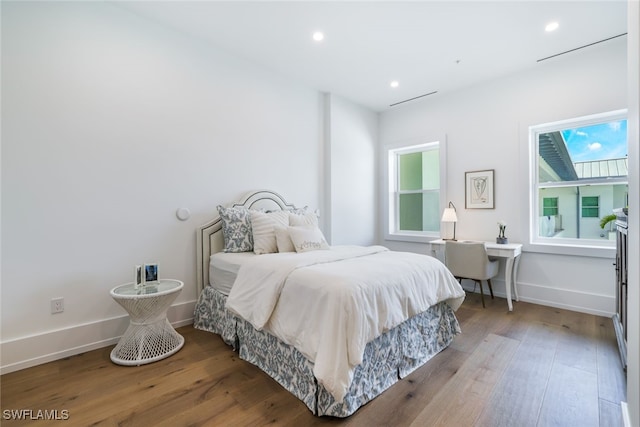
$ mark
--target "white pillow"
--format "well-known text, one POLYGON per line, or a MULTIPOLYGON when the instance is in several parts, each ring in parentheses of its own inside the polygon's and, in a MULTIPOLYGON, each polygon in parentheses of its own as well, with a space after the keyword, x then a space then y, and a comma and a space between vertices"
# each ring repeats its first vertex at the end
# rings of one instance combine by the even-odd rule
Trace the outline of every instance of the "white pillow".
POLYGON ((330 248, 321 231, 318 227, 300 226, 293 226, 288 228, 290 237, 296 252, 305 252, 317 250, 325 250, 330 248))
POLYGON ((288 228, 284 227, 276 226, 275 228, 275 232, 277 247, 279 253, 290 252, 294 252, 296 251, 290 236, 288 228))
POLYGON ((318 227, 318 216, 316 213, 309 210, 306 207, 302 209, 298 209, 294 211, 290 211, 289 225, 294 226, 300 226, 309 225, 313 226, 318 227))
POLYGON ((251 222, 253 238, 253 247, 254 253, 259 254, 273 253, 278 252, 278 248, 274 229, 278 226, 288 226, 289 216, 288 212, 284 211, 276 211, 267 213, 256 211, 251 211, 251 222))

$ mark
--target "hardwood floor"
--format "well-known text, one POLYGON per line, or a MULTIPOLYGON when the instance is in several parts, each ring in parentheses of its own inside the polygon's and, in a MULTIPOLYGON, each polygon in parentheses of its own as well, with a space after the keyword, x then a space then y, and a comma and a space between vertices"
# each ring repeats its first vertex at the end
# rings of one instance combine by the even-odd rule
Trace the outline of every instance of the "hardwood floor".
POLYGON ((313 416, 304 405, 257 368, 243 361, 216 336, 187 326, 177 329, 186 339, 185 347, 170 358, 141 367, 124 367, 112 364, 109 359, 110 347, 0 376, 1 391, 2 425, 157 426, 250 426, 263 425, 294 426, 594 426, 622 426, 620 402, 625 400, 626 385, 611 319, 519 302, 512 313, 507 313, 505 299, 489 300, 484 310, 478 294, 470 294, 457 313, 463 331, 449 348, 346 419, 313 416), (11 411, 30 410, 32 418, 38 416, 38 410, 57 411, 58 421, 11 420, 11 411))

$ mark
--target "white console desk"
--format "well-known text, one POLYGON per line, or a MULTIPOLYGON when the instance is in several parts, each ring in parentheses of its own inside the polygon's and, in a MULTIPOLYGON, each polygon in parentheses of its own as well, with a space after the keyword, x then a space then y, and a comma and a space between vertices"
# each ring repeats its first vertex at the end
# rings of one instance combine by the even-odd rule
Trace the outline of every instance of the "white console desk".
MULTIPOLYGON (((516 279, 520 257, 523 245, 519 243, 499 244, 492 242, 485 242, 485 244, 488 256, 505 260, 505 284, 508 307, 509 311, 513 311, 511 293, 512 285, 514 292, 516 301, 519 301, 516 279)), ((441 260, 445 260, 444 252, 446 240, 440 239, 430 242, 433 255, 441 260)))

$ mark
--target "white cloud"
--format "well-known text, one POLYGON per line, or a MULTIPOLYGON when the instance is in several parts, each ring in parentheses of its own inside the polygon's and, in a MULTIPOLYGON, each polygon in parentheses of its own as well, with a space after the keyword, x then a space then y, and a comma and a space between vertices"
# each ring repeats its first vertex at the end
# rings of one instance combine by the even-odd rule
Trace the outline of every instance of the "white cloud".
POLYGON ((584 137, 588 136, 588 133, 583 131, 576 131, 576 134, 579 136, 586 136, 584 137))
POLYGON ((619 131, 621 128, 621 121, 617 121, 615 122, 611 122, 608 124, 611 130, 614 131, 619 131))
POLYGON ((602 146, 599 142, 594 142, 589 144, 588 143, 588 148, 590 151, 594 151, 599 150, 603 147, 602 146))

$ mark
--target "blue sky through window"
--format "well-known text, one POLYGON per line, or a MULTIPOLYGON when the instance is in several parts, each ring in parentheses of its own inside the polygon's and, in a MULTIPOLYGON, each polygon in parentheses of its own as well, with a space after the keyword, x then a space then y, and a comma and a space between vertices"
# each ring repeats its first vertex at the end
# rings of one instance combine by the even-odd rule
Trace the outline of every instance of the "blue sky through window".
POLYGON ((565 141, 570 155, 573 162, 578 162, 622 158, 627 155, 627 120, 618 120, 610 122, 560 131, 565 141))

